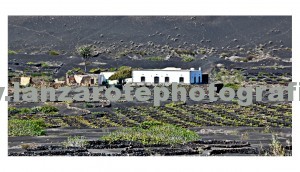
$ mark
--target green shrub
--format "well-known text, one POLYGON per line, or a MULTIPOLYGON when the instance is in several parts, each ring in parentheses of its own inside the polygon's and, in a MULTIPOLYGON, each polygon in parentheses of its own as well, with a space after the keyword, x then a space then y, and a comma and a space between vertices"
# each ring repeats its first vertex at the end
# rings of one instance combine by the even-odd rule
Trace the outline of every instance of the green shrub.
POLYGON ((200 48, 199 51, 199 53, 203 55, 206 54, 206 49, 204 48, 200 48))
POLYGON ((118 69, 113 67, 108 70, 111 72, 113 72, 117 70, 118 69))
POLYGON ((38 136, 43 135, 45 134, 45 130, 44 130, 46 126, 45 122, 42 120, 24 120, 16 119, 12 119, 8 121, 8 135, 11 136, 38 136))
POLYGON ((196 54, 196 52, 192 50, 180 49, 175 49, 175 52, 180 55, 188 55, 195 56, 196 54))
POLYGON ((229 83, 228 83, 224 85, 224 87, 228 87, 234 89, 235 90, 239 90, 237 89, 241 86, 239 84, 229 83))
POLYGON ((8 55, 13 55, 17 54, 17 52, 12 50, 8 50, 8 55))
POLYGON ((30 108, 23 108, 9 107, 8 109, 8 113, 12 115, 18 114, 19 115, 23 115, 28 114, 37 113, 41 112, 39 113, 50 114, 56 114, 59 110, 59 109, 53 106, 47 105, 43 106, 30 108))
POLYGON ((145 121, 140 124, 140 127, 144 129, 147 129, 151 127, 156 126, 163 125, 163 123, 159 121, 154 120, 152 121, 145 121))
POLYGON ((56 114, 59 110, 59 109, 53 106, 48 105, 44 105, 46 106, 36 107, 31 109, 37 111, 35 112, 40 112, 46 114, 56 114))
POLYGON ((133 53, 143 56, 147 55, 148 53, 146 51, 140 50, 138 51, 134 51, 133 53))
POLYGON ((49 55, 56 56, 60 54, 59 52, 54 50, 50 50, 49 53, 49 55))
POLYGON ((76 74, 83 74, 84 72, 81 68, 77 67, 79 68, 74 68, 70 70, 69 69, 66 73, 69 75, 76 74))
POLYGON ((270 145, 270 152, 272 156, 285 156, 285 149, 283 145, 279 142, 278 137, 277 135, 272 135, 272 143, 270 145))
POLYGON ((162 144, 174 145, 177 144, 183 144, 192 141, 198 140, 200 137, 197 133, 187 129, 173 125, 164 123, 156 122, 145 122, 140 125, 141 126, 136 127, 128 128, 113 132, 107 135, 102 137, 101 139, 110 142, 123 140, 130 141, 135 141, 140 142, 145 145, 162 144))
POLYGON ((85 147, 88 143, 85 137, 81 136, 75 136, 71 137, 68 137, 67 141, 63 142, 62 144, 66 147, 85 147))
POLYGON ((28 62, 25 64, 30 65, 35 65, 37 63, 32 62, 28 62))
POLYGON ((49 66, 46 62, 42 62, 41 65, 43 67, 49 67, 49 66))
POLYGON ((21 108, 9 107, 8 109, 8 113, 12 115, 17 114, 22 115, 27 114, 31 114, 32 112, 33 111, 29 108, 21 108))
POLYGON ((225 83, 225 84, 228 83, 239 83, 243 82, 245 78, 244 77, 241 71, 237 70, 232 70, 230 71, 224 68, 223 68, 219 71, 214 73, 213 71, 213 77, 215 81, 219 81, 225 83))
POLYGON ((84 104, 84 108, 93 108, 94 107, 93 104, 86 102, 84 104))
POLYGON ((126 50, 122 52, 119 52, 116 54, 118 57, 122 57, 126 56, 130 53, 132 52, 126 50))
POLYGON ((224 52, 220 54, 220 57, 225 58, 225 57, 229 57, 229 53, 224 52))
POLYGON ((171 102, 165 105, 165 107, 169 107, 170 108, 178 106, 183 105, 186 103, 184 102, 179 101, 177 102, 171 102))
POLYGON ((111 76, 110 76, 109 80, 122 80, 126 78, 131 78, 132 76, 132 68, 127 66, 124 66, 120 67, 118 71, 111 76))
POLYGON ((150 57, 146 58, 147 60, 154 61, 163 61, 166 59, 164 57, 158 56, 153 56, 155 57, 150 57))
POLYGON ((190 55, 183 54, 179 57, 181 57, 183 62, 190 62, 194 61, 195 58, 194 57, 190 55))
POLYGON ((100 73, 101 72, 101 68, 93 68, 92 70, 91 68, 89 72, 92 73, 100 73))

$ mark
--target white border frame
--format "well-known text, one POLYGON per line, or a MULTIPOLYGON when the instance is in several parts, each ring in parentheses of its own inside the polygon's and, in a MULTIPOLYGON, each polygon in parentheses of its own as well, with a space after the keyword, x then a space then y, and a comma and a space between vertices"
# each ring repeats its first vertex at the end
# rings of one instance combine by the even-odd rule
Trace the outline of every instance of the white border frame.
MULTIPOLYGON (((218 1, 214 0, 198 1, 194 0, 177 1, 173 0, 169 1, 153 0, 144 2, 140 0, 125 1, 123 0, 115 0, 100 2, 96 0, 88 0, 76 2, 72 1, 53 0, 49 1, 33 0, 20 1, 12 0, 0 0, 0 8, 1 30, 0 34, 1 49, 0 53, 1 61, 0 65, 1 73, 0 77, 1 87, 7 86, 7 52, 8 48, 7 31, 7 15, 292 15, 293 47, 299 46, 300 18, 299 10, 296 1, 288 0, 283 1, 275 0, 252 0, 246 3, 240 0, 232 0, 228 1, 220 0, 218 1)), ((2 114, 0 116, 0 145, 1 171, 28 171, 32 172, 37 171, 81 171, 92 170, 102 171, 106 170, 113 171, 119 170, 138 171, 160 171, 164 170, 173 171, 189 171, 193 170, 226 171, 293 171, 296 167, 299 157, 299 115, 300 105, 299 100, 293 102, 293 157, 7 157, 7 102, 2 98, 0 106, 2 114)), ((299 63, 300 65, 299 50, 293 48, 293 81, 300 81, 300 75, 295 75, 300 72, 299 63)), ((3 95, 7 95, 7 89, 3 95)), ((300 96, 296 92, 294 96, 300 96)))

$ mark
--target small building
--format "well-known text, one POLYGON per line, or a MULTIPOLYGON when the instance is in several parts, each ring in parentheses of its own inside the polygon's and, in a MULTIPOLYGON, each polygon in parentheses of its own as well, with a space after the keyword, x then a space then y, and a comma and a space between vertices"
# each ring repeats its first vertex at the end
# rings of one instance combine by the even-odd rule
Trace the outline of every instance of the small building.
POLYGON ((65 84, 65 81, 61 81, 56 78, 54 81, 54 83, 59 84, 63 84, 61 85, 65 84))
POLYGON ((114 72, 101 72, 99 75, 98 83, 99 85, 103 85, 103 83, 114 84, 115 84, 119 81, 115 80, 109 80, 110 77, 114 74, 116 73, 114 72))
POLYGON ((133 70, 132 73, 132 82, 135 83, 141 83, 160 84, 173 83, 173 82, 177 83, 186 84, 202 84, 202 72, 200 66, 198 70, 195 70, 195 68, 185 69, 178 68, 172 67, 166 67, 168 68, 160 69, 153 69, 133 70))
POLYGON ((67 75, 66 78, 66 84, 68 85, 72 85, 89 86, 93 86, 98 85, 98 82, 99 74, 76 74, 74 75, 67 75))
POLYGON ((31 77, 20 77, 20 85, 23 86, 28 86, 31 82, 31 77))
POLYGON ((66 84, 68 85, 72 85, 89 86, 93 86, 102 85, 105 83, 112 85, 118 83, 118 80, 109 80, 109 77, 113 75, 116 72, 102 72, 99 74, 74 74, 72 75, 66 74, 66 84))
POLYGON ((75 85, 76 83, 74 75, 72 75, 66 74, 66 84, 69 85, 75 85))

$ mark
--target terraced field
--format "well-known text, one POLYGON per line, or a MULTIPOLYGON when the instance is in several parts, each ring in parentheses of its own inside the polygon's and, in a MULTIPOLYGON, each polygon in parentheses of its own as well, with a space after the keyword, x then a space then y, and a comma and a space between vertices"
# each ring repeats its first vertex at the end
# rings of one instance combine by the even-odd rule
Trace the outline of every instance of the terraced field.
POLYGON ((48 115, 47 114, 11 115, 10 118, 31 119, 40 118, 44 119, 49 126, 54 127, 65 127, 88 128, 119 127, 129 127, 136 126, 145 121, 155 120, 176 125, 187 128, 193 127, 214 126, 233 126, 270 127, 292 127, 292 108, 290 103, 282 104, 269 104, 257 103, 250 106, 241 106, 235 103, 215 103, 195 104, 191 105, 170 103, 165 105, 164 107, 133 106, 125 108, 120 108, 104 109, 104 111, 98 112, 89 112, 87 107, 87 111, 82 111, 79 109, 69 109, 63 104, 61 103, 57 105, 60 107, 60 113, 48 115))

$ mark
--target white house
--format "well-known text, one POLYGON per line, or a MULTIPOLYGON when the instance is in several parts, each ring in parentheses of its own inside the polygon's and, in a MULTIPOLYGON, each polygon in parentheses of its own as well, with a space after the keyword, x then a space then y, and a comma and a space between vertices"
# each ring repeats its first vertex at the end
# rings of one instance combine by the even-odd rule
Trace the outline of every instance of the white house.
POLYGON ((168 68, 160 69, 153 69, 133 70, 132 73, 132 82, 135 83, 149 83, 153 84, 166 83, 171 83, 176 82, 174 83, 191 84, 198 84, 202 83, 202 72, 200 67, 198 71, 193 68, 189 69, 184 69, 172 67, 166 67, 168 68))
POLYGON ((99 75, 98 84, 101 85, 102 85, 103 82, 108 82, 110 84, 117 84, 118 81, 116 80, 109 80, 109 77, 113 75, 114 74, 116 73, 114 72, 101 72, 99 75))

